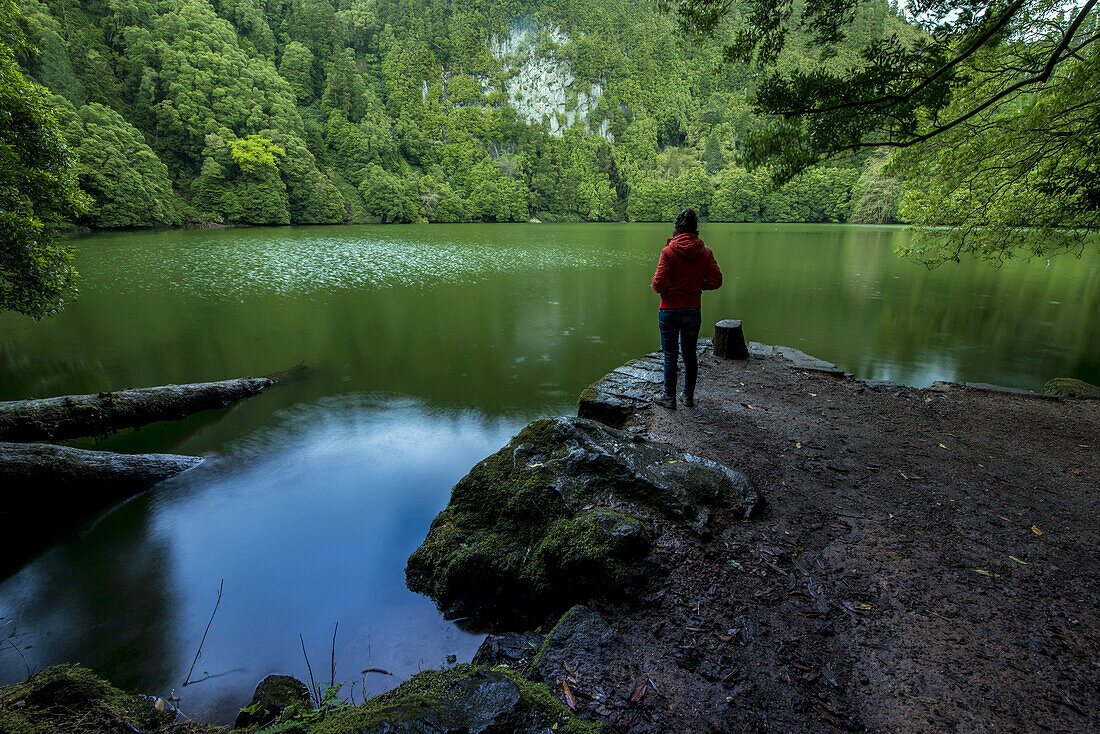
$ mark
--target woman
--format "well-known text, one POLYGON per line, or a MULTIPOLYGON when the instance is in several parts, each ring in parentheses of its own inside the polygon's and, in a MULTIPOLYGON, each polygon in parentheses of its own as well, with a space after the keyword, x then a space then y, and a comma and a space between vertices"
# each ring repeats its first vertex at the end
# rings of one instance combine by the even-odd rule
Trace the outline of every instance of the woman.
POLYGON ((664 391, 653 398, 656 404, 672 409, 676 409, 677 357, 677 341, 684 360, 683 404, 688 407, 694 407, 694 395, 697 373, 696 343, 701 325, 701 294, 703 290, 714 290, 722 285, 722 275, 712 252, 698 236, 698 219, 695 211, 689 208, 680 212, 675 221, 673 234, 661 252, 656 272, 652 280, 652 289, 661 296, 658 319, 664 363, 664 391))

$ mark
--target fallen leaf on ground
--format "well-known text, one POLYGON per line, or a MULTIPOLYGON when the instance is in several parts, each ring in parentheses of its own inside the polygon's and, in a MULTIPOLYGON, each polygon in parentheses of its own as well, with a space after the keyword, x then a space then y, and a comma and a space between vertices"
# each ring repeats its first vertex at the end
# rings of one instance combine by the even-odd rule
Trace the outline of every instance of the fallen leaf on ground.
POLYGON ((1036 525, 1032 525, 1031 528, 1032 532, 1038 536, 1041 536, 1043 533, 1036 525))
POLYGON ((1012 555, 1007 556, 1012 560, 1022 565, 1028 565, 1028 562, 1022 560, 1012 555))
POLYGON ((942 448, 945 449, 949 448, 948 447, 942 443, 937 444, 942 448))
POLYGON ((744 402, 742 402, 741 405, 746 408, 749 409, 755 409, 754 406, 744 402))
POLYGON ((774 587, 768 587, 765 589, 754 592, 754 597, 759 598, 771 593, 774 589, 774 587))
POLYGON ((576 711, 576 702, 574 697, 567 682, 563 681, 562 686, 566 704, 572 711, 576 711))
POLYGON ((984 569, 979 569, 975 568, 970 570, 981 575, 993 578, 999 578, 1001 575, 984 569))
POLYGON ((528 463, 527 468, 536 468, 541 467, 545 465, 545 464, 541 462, 539 463, 535 463, 529 464, 528 463))
POLYGON ((636 685, 630 697, 630 701, 636 703, 640 701, 645 695, 648 685, 646 681, 643 681, 636 685))

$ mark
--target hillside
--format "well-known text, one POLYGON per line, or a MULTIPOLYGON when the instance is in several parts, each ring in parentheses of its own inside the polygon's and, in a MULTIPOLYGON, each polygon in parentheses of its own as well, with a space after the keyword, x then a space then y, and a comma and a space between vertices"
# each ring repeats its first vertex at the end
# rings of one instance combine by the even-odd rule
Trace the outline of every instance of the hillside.
MULTIPOLYGON (((96 202, 79 224, 94 227, 135 227, 207 222, 251 224, 389 222, 670 220, 681 207, 693 205, 712 221, 891 221, 897 184, 880 178, 882 158, 854 158, 811 171, 776 191, 769 190, 767 172, 750 173, 734 165, 739 139, 757 123, 745 99, 754 81, 751 70, 722 62, 723 32, 705 45, 686 44, 653 5, 622 0, 577 1, 307 0, 19 0, 22 27, 38 53, 20 59, 29 75, 53 91, 57 118, 76 157, 80 183, 96 202)), ((883 0, 871 0, 859 8, 846 45, 830 63, 851 63, 859 46, 887 32, 912 33, 883 0)), ((815 64, 796 34, 779 62, 783 65, 815 64)))

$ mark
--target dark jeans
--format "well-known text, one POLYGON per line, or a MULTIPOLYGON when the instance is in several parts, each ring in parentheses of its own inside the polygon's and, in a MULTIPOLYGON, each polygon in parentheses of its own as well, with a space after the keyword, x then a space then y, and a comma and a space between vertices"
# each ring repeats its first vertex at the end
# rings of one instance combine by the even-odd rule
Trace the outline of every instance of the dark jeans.
POLYGON ((659 309, 658 321, 661 338, 661 346, 664 357, 664 389, 667 396, 675 396, 677 380, 677 350, 678 344, 684 360, 684 395, 694 395, 697 374, 697 364, 696 345, 701 325, 701 310, 696 308, 679 308, 677 309, 659 309))

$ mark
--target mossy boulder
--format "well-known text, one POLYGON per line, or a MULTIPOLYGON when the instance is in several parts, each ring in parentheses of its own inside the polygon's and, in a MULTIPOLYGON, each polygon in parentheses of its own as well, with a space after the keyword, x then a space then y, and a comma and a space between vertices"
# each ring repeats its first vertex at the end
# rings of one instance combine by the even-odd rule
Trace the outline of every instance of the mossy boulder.
POLYGON ((60 665, 48 668, 19 683, 0 689, 0 732, 7 734, 128 734, 138 731, 151 734, 170 730, 175 734, 212 734, 229 732, 224 728, 193 722, 174 723, 176 715, 163 701, 147 696, 123 692, 84 668, 72 665, 60 665))
POLYGON ((290 706, 296 704, 300 707, 310 707, 310 693, 304 683, 289 675, 272 674, 267 676, 257 685, 250 703, 239 712, 235 720, 234 726, 239 729, 251 726, 262 726, 275 720, 290 706))
POLYGON ((518 672, 504 666, 487 667, 464 664, 449 669, 424 671, 392 691, 380 695, 360 706, 336 710, 311 729, 311 734, 416 734, 446 731, 450 734, 509 734, 516 732, 587 734, 601 731, 601 725, 576 718, 551 692, 545 684, 524 679, 518 672))
POLYGON ((715 510, 725 507, 736 516, 749 516, 761 503, 756 491, 744 475, 716 463, 582 418, 560 418, 532 422, 501 450, 479 463, 454 487, 448 506, 436 517, 423 544, 410 557, 405 570, 409 589, 432 596, 447 617, 467 617, 476 622, 517 624, 563 610, 589 598, 619 594, 636 587, 653 567, 649 559, 654 520, 662 518, 682 523, 696 533, 705 534, 715 510))
POLYGON ((1074 378, 1053 378, 1044 385, 1042 393, 1069 398, 1085 398, 1100 399, 1100 387, 1091 384, 1074 378))

